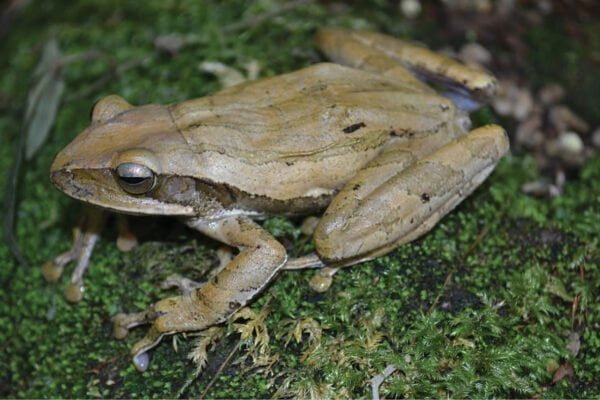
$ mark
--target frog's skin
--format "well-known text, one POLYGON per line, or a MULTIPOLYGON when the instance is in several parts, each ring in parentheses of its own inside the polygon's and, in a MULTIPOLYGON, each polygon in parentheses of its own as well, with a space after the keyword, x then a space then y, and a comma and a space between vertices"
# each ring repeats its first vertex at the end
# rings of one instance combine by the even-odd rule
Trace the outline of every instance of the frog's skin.
MULTIPOLYGON (((421 47, 377 33, 324 29, 317 34, 317 45, 334 63, 321 63, 288 74, 237 85, 210 96, 170 105, 132 106, 118 96, 107 96, 94 106, 91 125, 57 156, 51 168, 51 181, 69 196, 106 209, 131 214, 176 216, 191 227, 240 251, 214 278, 199 287, 192 285, 181 295, 161 300, 140 313, 116 316, 115 336, 124 337, 130 327, 151 322, 149 333, 133 347, 134 362, 141 370, 147 366, 147 350, 156 345, 165 334, 201 330, 223 321, 258 294, 281 269, 324 267, 313 284, 323 290, 329 286, 331 276, 337 269, 377 257, 424 234, 483 182, 509 147, 503 128, 491 125, 470 131, 468 114, 414 76, 413 72, 460 87, 480 101, 493 95, 496 80, 486 72, 466 66, 421 47), (272 215, 311 215, 325 212, 314 229, 315 254, 289 261, 283 246, 253 220, 272 215)), ((102 218, 93 212, 72 250, 45 267, 45 276, 55 281, 67 260, 79 260, 68 297, 78 301, 83 286, 82 277, 102 218)))

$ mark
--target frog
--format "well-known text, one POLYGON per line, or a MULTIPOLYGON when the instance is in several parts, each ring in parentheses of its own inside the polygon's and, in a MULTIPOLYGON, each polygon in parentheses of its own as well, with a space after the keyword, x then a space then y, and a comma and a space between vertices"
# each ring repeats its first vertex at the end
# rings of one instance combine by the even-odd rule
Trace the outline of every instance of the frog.
POLYGON ((84 224, 76 232, 73 248, 46 265, 43 273, 49 281, 57 281, 66 263, 78 261, 65 297, 73 301, 81 300, 84 273, 107 210, 125 214, 174 217, 203 234, 237 250, 208 281, 196 284, 182 278, 176 282, 182 294, 161 299, 140 312, 117 314, 114 319, 114 336, 123 340, 135 326, 150 324, 147 334, 130 349, 134 365, 142 371, 148 367, 149 352, 165 335, 202 330, 223 322, 259 295, 282 270, 317 269, 310 285, 317 291, 327 291, 337 270, 377 258, 424 235, 486 179, 510 147, 504 128, 491 124, 472 129, 469 114, 473 104, 483 104, 494 96, 497 81, 492 74, 479 67, 470 66, 411 42, 376 32, 329 28, 317 30, 315 44, 328 60, 277 76, 242 83, 203 97, 172 104, 133 105, 114 94, 100 99, 92 109, 91 124, 57 155, 49 172, 52 183, 65 194, 92 206, 84 224), (259 221, 272 216, 298 217, 320 215, 311 226, 315 252, 290 259, 283 245, 262 227, 259 221))

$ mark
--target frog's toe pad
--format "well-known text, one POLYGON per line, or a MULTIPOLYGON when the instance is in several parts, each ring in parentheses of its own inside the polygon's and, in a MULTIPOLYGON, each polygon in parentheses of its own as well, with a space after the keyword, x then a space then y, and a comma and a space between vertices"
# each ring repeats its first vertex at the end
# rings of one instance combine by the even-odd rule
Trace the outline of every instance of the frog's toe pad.
POLYGON ((330 287, 332 283, 332 277, 320 274, 321 273, 316 273, 310 281, 309 286, 315 291, 319 293, 323 293, 327 291, 330 287))
POLYGON ((132 361, 137 370, 141 372, 145 372, 149 366, 150 358, 149 354, 147 352, 143 352, 138 354, 137 354, 132 357, 132 361))
POLYGON ((66 300, 72 303, 76 303, 82 300, 84 291, 84 286, 82 282, 75 283, 70 283, 67 287, 64 292, 64 296, 66 300))
POLYGON ((123 235, 119 235, 116 242, 117 247, 120 251, 124 252, 128 252, 130 251, 137 246, 138 246, 138 241, 136 236, 132 234, 125 234, 123 235))
POLYGON ((126 314, 119 313, 121 314, 117 314, 113 323, 113 335, 116 339, 120 340, 126 338, 129 332, 129 329, 125 322, 126 314))
POLYGON ((149 310, 143 312, 137 313, 129 313, 131 314, 120 313, 115 316, 113 323, 113 334, 115 338, 119 339, 123 339, 128 335, 129 329, 139 325, 145 324, 154 321, 156 317, 156 314, 151 307, 149 310))
POLYGON ((48 261, 43 265, 42 270, 42 274, 45 280, 50 283, 56 283, 60 278, 63 272, 64 264, 59 264, 54 261, 48 261))

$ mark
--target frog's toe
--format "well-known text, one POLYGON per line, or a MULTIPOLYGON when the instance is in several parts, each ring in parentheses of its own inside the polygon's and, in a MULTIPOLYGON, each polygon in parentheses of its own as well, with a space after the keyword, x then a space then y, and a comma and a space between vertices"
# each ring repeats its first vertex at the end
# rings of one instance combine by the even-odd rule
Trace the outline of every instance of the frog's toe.
POLYGON ((53 260, 45 263, 42 268, 42 274, 45 280, 50 283, 56 283, 60 278, 63 272, 64 268, 64 264, 58 264, 53 260))
POLYGON ((71 282, 67 287, 64 292, 64 296, 66 300, 72 303, 76 303, 82 300, 84 291, 84 286, 82 280, 77 282, 71 282))
POLYGON ((143 312, 137 313, 128 313, 130 314, 121 313, 117 314, 114 319, 113 324, 113 333, 114 337, 118 339, 122 339, 127 336, 130 329, 136 326, 148 323, 154 321, 156 317, 156 313, 153 310, 153 306, 148 310, 143 312))
POLYGON ((128 336, 129 330, 128 328, 121 323, 117 323, 116 319, 113 325, 113 335, 116 339, 121 340, 128 336))
POLYGON ((341 268, 337 267, 325 267, 317 272, 313 277, 309 283, 310 287, 315 291, 321 293, 325 292, 329 289, 331 285, 333 280, 333 275, 341 268))
POLYGON ((148 352, 144 352, 137 354, 132 357, 132 361, 134 365, 138 371, 142 372, 146 371, 149 365, 150 360, 150 356, 148 352))
POLYGON ((139 371, 144 372, 148 368, 150 359, 148 351, 157 345, 158 345, 164 334, 156 329, 154 324, 149 330, 145 337, 136 343, 132 349, 132 361, 135 366, 139 371))
POLYGON ((133 235, 121 234, 117 237, 116 244, 118 249, 123 252, 128 252, 130 251, 138 245, 138 241, 136 236, 133 235))
POLYGON ((125 252, 129 252, 139 244, 136 234, 132 230, 129 223, 129 217, 125 215, 121 214, 116 214, 118 235, 116 242, 117 247, 120 251, 125 252))

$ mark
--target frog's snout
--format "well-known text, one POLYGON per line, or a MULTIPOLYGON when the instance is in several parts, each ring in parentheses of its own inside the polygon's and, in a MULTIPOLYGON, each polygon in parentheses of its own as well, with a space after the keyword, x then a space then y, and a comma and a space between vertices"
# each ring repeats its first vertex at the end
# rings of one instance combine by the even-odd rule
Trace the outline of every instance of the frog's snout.
POLYGON ((53 168, 50 173, 50 179, 54 186, 55 186, 64 192, 68 182, 72 182, 73 174, 70 170, 66 169, 60 169, 56 170, 53 168))

